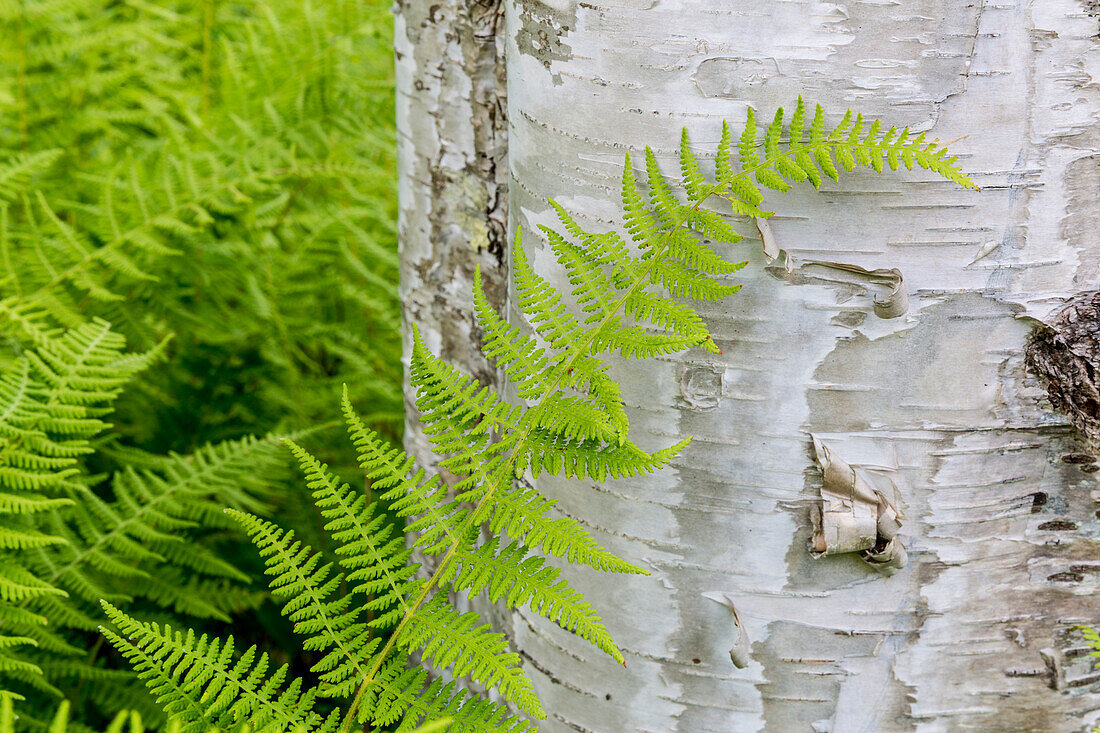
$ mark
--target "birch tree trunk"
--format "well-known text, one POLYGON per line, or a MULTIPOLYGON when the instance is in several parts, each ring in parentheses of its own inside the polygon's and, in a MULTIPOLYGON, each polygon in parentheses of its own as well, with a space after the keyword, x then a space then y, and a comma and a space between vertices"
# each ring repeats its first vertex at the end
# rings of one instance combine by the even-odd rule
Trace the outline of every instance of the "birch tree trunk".
MULTIPOLYGON (((815 193, 807 185, 767 200, 778 244, 795 258, 901 270, 911 304, 905 317, 881 320, 860 284, 780 275, 750 236, 728 258, 748 259, 742 292, 704 311, 722 355, 691 352, 668 360, 617 364, 636 441, 650 449, 697 436, 672 469, 641 480, 583 483, 540 479, 539 488, 616 552, 651 569, 650 577, 612 577, 570 569, 568 576, 602 612, 627 658, 626 670, 552 625, 521 611, 506 620, 550 717, 543 731, 690 733, 758 731, 1078 731, 1100 721, 1100 676, 1092 672, 1074 625, 1100 622, 1100 527, 1092 450, 1047 400, 1043 387, 1024 367, 1027 334, 1075 294, 1096 289, 1100 265, 1100 124, 1098 8, 1092 0, 913 0, 902 2, 635 0, 505 0, 509 213, 538 269, 563 281, 533 225, 553 222, 544 200, 552 196, 592 226, 618 223, 618 181, 624 153, 651 145, 671 174, 681 125, 701 153, 715 149, 723 117, 740 126, 749 105, 767 114, 801 95, 835 113, 850 107, 946 141, 969 135, 952 146, 983 191, 976 194, 924 175, 851 174, 815 193), (909 565, 891 577, 852 556, 810 557, 811 509, 822 489, 811 434, 851 465, 885 472, 900 489, 909 565), (750 638, 749 665, 737 670, 727 654, 736 637, 731 610, 704 595, 723 595, 734 604, 750 638)), ((413 227, 409 192, 421 159, 402 158, 403 236, 413 227)), ((407 298, 429 299, 429 294, 406 263, 407 298)), ((414 432, 409 448, 426 455, 414 432)))
MULTIPOLYGON (((394 33, 397 105, 400 279, 404 331, 404 362, 407 370, 414 324, 435 353, 486 383, 496 382, 496 373, 480 353, 480 336, 471 306, 474 269, 480 265, 487 293, 497 306, 503 303, 506 279, 505 246, 507 223, 505 73, 503 58, 503 8, 499 0, 397 0, 394 33)), ((413 392, 405 381, 406 416, 405 449, 425 466, 439 469, 418 421, 413 392)), ((436 559, 417 553, 417 560, 433 571, 436 559)))
MULTIPOLYGON (((493 371, 480 354, 477 332, 472 313, 472 280, 475 266, 481 265, 488 291, 498 303, 503 301, 505 232, 507 215, 505 83, 503 57, 503 9, 498 0, 470 1, 398 0, 395 6, 395 42, 399 184, 399 232, 401 259, 401 291, 406 327, 418 326, 435 351, 467 372, 492 381, 493 371)), ((427 444, 420 436, 410 395, 408 396, 408 446, 417 456, 429 456, 427 444)), ((406 337, 406 365, 410 340, 406 337)))

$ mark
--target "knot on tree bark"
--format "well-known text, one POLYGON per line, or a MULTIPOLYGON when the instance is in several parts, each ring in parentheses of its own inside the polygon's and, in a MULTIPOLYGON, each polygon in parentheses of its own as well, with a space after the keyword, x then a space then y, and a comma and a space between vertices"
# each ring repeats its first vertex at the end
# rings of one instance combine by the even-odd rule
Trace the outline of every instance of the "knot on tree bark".
POLYGON ((1094 447, 1100 448, 1100 342, 1100 290, 1076 295, 1045 324, 1038 326, 1028 339, 1025 349, 1026 366, 1044 382, 1050 401, 1056 410, 1065 414, 1094 447))

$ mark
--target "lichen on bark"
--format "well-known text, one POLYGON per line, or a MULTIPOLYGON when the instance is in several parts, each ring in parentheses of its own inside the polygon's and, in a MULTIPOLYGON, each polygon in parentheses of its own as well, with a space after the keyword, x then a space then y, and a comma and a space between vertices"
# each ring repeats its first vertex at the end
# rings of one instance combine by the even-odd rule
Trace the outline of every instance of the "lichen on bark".
MULTIPOLYGON (((496 374, 480 354, 478 333, 472 310, 472 281, 475 268, 480 264, 487 293, 498 307, 504 299, 507 210, 507 131, 503 52, 503 10, 499 0, 458 1, 400 0, 395 6, 395 52, 397 75, 401 274, 400 286, 406 330, 415 324, 434 351, 458 367, 491 383, 496 374)), ((430 459, 430 452, 420 436, 414 410, 410 408, 406 445, 417 458, 430 459)), ((406 332, 406 361, 410 340, 406 332)))

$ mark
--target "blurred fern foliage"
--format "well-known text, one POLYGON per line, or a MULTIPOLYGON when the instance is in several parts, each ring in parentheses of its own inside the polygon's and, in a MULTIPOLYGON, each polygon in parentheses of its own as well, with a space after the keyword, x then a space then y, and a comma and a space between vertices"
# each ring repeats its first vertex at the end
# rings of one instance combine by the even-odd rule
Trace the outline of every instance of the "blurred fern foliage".
POLYGON ((0 205, 4 212, 2 243, 4 267, 0 305, 6 337, 26 344, 59 327, 74 327, 94 315, 108 319, 140 350, 174 334, 165 368, 140 388, 159 408, 131 407, 125 413, 134 433, 165 447, 184 448, 218 437, 286 423, 301 425, 327 413, 341 382, 348 382, 378 424, 398 424, 393 297, 392 85, 388 14, 379 2, 219 2, 211 0, 153 3, 98 0, 23 0, 0 4, 0 34, 16 42, 0 44, 0 205))
MULTIPOLYGON (((273 644, 290 630, 251 580, 263 566, 222 508, 289 517, 303 536, 317 535, 319 515, 292 480, 287 451, 271 436, 297 434, 329 419, 341 384, 347 384, 367 425, 390 440, 399 436, 401 422, 399 317, 396 284, 391 21, 383 1, 215 0, 0 0, 0 445, 0 698, 15 729, 46 729, 63 702, 69 730, 104 730, 124 707, 157 728, 165 717, 123 660, 97 634, 99 598, 142 609, 153 619, 202 627, 251 613, 254 641, 273 644)), ((323 456, 335 465, 352 466, 352 452, 333 439, 334 454, 323 456)))

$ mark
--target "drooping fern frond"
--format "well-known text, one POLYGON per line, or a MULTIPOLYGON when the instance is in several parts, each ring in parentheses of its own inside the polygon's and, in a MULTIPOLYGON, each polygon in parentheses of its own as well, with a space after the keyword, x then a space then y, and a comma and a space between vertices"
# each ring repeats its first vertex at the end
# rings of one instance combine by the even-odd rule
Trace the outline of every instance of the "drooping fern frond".
MULTIPOLYGON (((919 166, 967 186, 969 182, 937 143, 873 124, 864 134, 862 119, 849 115, 829 133, 819 106, 805 137, 806 113, 801 99, 787 128, 781 110, 765 131, 761 156, 752 112, 733 161, 733 136, 727 124, 722 131, 713 181, 693 154, 686 134, 681 137, 679 186, 666 179, 651 151, 646 153, 644 185, 628 156, 622 178, 623 232, 588 232, 558 204, 552 203, 564 231, 541 229, 573 291, 570 298, 531 267, 518 233, 511 258, 521 323, 510 324, 490 306, 479 276, 474 279, 474 302, 487 354, 511 381, 519 401, 514 403, 441 360, 415 329, 408 372, 425 432, 455 484, 447 486, 364 425, 345 394, 342 410, 375 501, 405 519, 408 542, 380 513, 370 498, 338 480, 325 465, 297 445, 291 444, 335 545, 341 571, 286 532, 256 517, 234 512, 266 559, 274 591, 309 648, 324 654, 313 670, 322 677, 314 693, 348 700, 339 728, 342 733, 362 724, 412 726, 437 714, 454 718, 452 730, 523 730, 527 724, 409 667, 409 655, 418 651, 427 662, 496 689, 502 697, 534 718, 543 714, 531 686, 501 637, 450 604, 451 593, 485 594, 512 607, 522 606, 587 640, 625 664, 598 614, 547 560, 549 556, 618 573, 646 572, 599 546, 578 521, 555 512, 555 503, 534 489, 528 479, 546 473, 595 480, 652 473, 671 463, 688 440, 650 453, 631 441, 620 388, 609 373, 608 354, 641 359, 697 346, 718 351, 702 319, 683 299, 716 300, 737 291, 730 279, 744 264, 725 261, 720 249, 742 239, 726 218, 702 206, 713 196, 729 197, 737 216, 764 217, 762 186, 784 191, 793 182, 839 176, 832 155, 845 167, 919 166), (428 578, 411 561, 413 549, 435 560, 428 578)), ((183 679, 208 665, 198 657, 179 668, 143 661, 145 675, 159 685, 174 672, 183 679)), ((111 610, 114 618, 131 630, 137 623, 111 610)))

